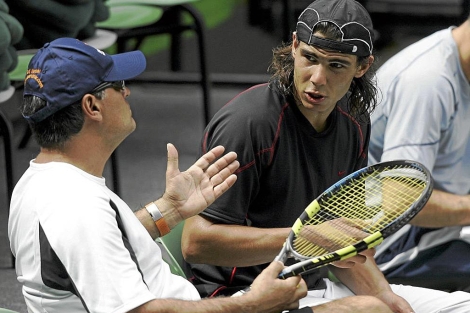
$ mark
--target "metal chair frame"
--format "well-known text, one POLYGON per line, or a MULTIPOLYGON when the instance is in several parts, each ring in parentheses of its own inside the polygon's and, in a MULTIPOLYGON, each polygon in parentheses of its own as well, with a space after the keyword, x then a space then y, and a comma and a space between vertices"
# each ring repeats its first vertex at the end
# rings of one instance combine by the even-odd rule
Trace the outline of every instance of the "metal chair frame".
MULTIPOLYGON (((201 87, 203 95, 203 119, 204 125, 207 125, 211 117, 210 112, 210 81, 207 68, 207 62, 205 38, 205 28, 202 16, 190 5, 178 0, 178 5, 161 6, 163 10, 163 14, 159 20, 152 24, 128 29, 111 29, 118 34, 117 45, 118 52, 130 51, 138 49, 146 37, 154 35, 167 34, 171 34, 171 44, 170 51, 171 58, 170 62, 172 71, 177 72, 181 71, 181 34, 186 31, 192 31, 196 34, 197 38, 199 57, 200 76, 199 83, 201 87), (184 14, 188 14, 194 23, 184 23, 183 18, 184 14), (130 45, 131 40, 136 40, 134 45, 130 45)), ((194 80, 182 80, 176 81, 155 80, 147 76, 144 80, 147 82, 163 82, 194 83, 194 80)), ((149 6, 151 1, 146 1, 145 5, 149 6)), ((158 1, 153 2, 158 3, 158 1)))

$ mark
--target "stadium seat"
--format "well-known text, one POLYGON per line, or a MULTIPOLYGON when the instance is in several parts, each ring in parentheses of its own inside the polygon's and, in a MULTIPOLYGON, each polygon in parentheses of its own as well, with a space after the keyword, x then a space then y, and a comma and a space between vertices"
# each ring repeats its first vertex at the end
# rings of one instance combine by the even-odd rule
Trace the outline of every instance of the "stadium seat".
POLYGON ((14 311, 9 309, 4 308, 0 308, 0 313, 19 313, 18 311, 14 311))
MULTIPOLYGON (((192 31, 196 34, 198 43, 200 76, 197 80, 201 87, 203 95, 203 121, 206 126, 210 119, 210 85, 207 68, 205 36, 205 28, 202 16, 189 4, 200 0, 109 0, 105 3, 110 7, 110 19, 97 23, 98 27, 114 31, 118 34, 117 45, 118 52, 134 50, 139 49, 144 39, 150 36, 165 34, 171 35, 171 45, 170 52, 171 72, 181 72, 181 33, 188 31, 192 31)), ((145 81, 150 82, 179 83, 195 83, 186 75, 182 75, 177 78, 168 76, 159 79, 146 76, 145 81)))
POLYGON ((187 278, 188 276, 187 267, 182 254, 181 247, 181 236, 183 228, 184 222, 182 222, 172 229, 170 233, 162 237, 156 239, 157 245, 158 243, 162 250, 162 255, 165 262, 169 264, 172 273, 187 278))

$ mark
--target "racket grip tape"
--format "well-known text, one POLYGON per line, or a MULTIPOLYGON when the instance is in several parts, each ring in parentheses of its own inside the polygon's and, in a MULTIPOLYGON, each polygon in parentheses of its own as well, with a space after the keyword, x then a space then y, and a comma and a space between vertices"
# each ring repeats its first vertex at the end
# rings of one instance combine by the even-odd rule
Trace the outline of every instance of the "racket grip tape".
POLYGON ((335 261, 343 260, 351 257, 358 254, 359 252, 375 247, 383 241, 383 236, 380 232, 376 232, 359 242, 354 245, 351 245, 325 255, 315 258, 305 260, 289 266, 283 269, 283 270, 278 277, 284 279, 297 275, 306 273, 315 269, 326 265, 335 261))

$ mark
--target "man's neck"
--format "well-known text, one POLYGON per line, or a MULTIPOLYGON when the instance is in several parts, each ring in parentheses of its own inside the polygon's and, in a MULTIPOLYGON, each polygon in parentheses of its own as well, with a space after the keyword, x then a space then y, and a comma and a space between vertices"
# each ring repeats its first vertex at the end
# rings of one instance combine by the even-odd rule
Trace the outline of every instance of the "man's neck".
POLYGON ((48 149, 40 148, 42 149, 33 162, 42 164, 52 162, 61 162, 71 164, 96 177, 102 177, 105 165, 108 158, 102 153, 97 152, 96 149, 91 148, 83 149, 67 147, 63 149, 48 149))

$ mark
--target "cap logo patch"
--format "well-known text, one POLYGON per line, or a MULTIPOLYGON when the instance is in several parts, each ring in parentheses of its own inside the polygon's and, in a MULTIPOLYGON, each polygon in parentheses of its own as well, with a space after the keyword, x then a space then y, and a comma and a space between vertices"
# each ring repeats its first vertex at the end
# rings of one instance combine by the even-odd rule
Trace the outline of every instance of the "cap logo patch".
POLYGON ((41 79, 36 75, 42 72, 41 71, 40 69, 28 69, 24 80, 25 84, 27 80, 30 79, 34 79, 38 84, 41 89, 43 86, 41 79))

